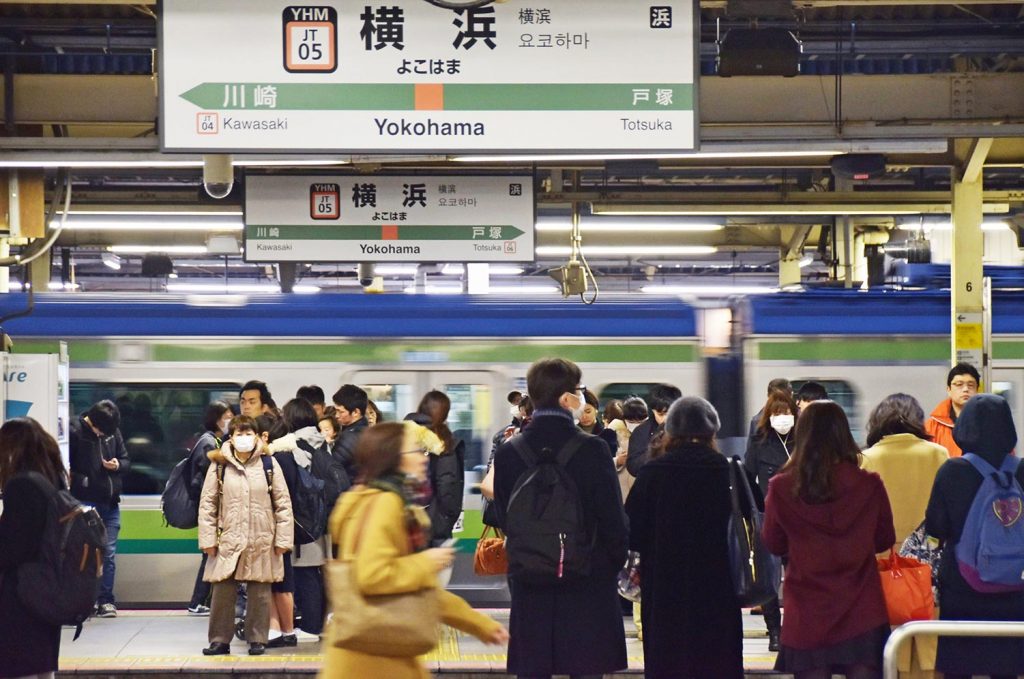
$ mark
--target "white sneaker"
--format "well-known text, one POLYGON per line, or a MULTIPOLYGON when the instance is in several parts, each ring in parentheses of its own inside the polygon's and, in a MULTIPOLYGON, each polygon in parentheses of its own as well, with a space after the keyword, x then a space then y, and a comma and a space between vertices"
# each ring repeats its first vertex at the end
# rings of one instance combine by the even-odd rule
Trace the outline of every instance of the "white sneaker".
POLYGON ((296 638, 298 643, 309 642, 316 642, 320 641, 319 635, 308 633, 300 629, 296 628, 294 632, 296 638))

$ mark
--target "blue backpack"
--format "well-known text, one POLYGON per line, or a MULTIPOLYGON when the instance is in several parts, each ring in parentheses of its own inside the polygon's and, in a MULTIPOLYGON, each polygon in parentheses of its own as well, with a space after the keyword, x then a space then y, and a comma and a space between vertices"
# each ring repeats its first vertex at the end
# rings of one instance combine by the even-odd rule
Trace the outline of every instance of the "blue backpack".
POLYGON ((998 470, 976 454, 967 453, 963 456, 982 476, 983 480, 970 507, 960 540, 955 551, 959 572, 975 592, 990 593, 1024 591, 1024 519, 1024 491, 1016 478, 1019 460, 1011 454, 1006 457, 998 470))

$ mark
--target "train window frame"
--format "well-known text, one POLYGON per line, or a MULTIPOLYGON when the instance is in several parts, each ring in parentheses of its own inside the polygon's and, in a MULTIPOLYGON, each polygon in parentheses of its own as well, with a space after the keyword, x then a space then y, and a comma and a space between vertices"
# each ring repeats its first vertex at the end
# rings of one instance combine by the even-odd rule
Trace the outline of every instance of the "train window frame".
MULTIPOLYGON (((242 383, 230 380, 163 380, 159 379, 113 380, 80 379, 71 381, 69 392, 70 417, 73 422, 93 403, 113 395, 115 403, 123 397, 137 392, 158 391, 162 389, 201 390, 206 391, 208 397, 205 403, 198 407, 198 412, 194 420, 181 420, 191 422, 191 426, 178 430, 190 432, 179 440, 174 440, 167 433, 174 430, 166 419, 162 420, 155 417, 164 439, 155 454, 141 454, 135 443, 129 448, 132 429, 125 433, 125 416, 122 412, 122 432, 132 465, 128 477, 123 480, 123 496, 151 496, 160 494, 172 469, 188 452, 202 428, 202 413, 212 400, 219 398, 231 405, 234 412, 238 412, 238 393, 242 383), (143 470, 147 470, 146 479, 147 488, 135 479, 143 470), (80 395, 85 389, 90 396, 87 400, 80 395)), ((150 399, 150 407, 154 409, 158 406, 150 399)))
POLYGON ((609 400, 614 400, 623 401, 627 398, 632 397, 638 397, 642 399, 647 403, 648 397, 652 389, 664 382, 614 382, 601 385, 597 391, 590 389, 597 396, 601 411, 605 407, 609 400), (623 386, 631 387, 642 387, 642 389, 623 390, 618 388, 623 386))
POLYGON ((816 382, 824 387, 830 399, 840 406, 847 416, 852 434, 855 440, 861 441, 866 432, 861 430, 867 424, 860 422, 858 406, 860 395, 852 382, 839 378, 808 377, 804 378, 789 379, 793 389, 794 396, 806 382, 816 382), (843 388, 836 388, 839 384, 843 388))

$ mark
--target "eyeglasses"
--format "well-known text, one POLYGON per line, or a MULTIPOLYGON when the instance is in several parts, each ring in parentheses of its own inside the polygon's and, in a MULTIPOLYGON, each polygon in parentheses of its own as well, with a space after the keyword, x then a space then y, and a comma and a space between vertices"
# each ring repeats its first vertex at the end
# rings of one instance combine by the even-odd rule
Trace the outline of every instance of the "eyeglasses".
POLYGON ((965 389, 973 391, 978 389, 977 383, 973 381, 962 382, 960 381, 955 381, 950 384, 951 389, 965 389))
POLYGON ((400 454, 403 455, 418 455, 429 456, 429 451, 424 448, 420 448, 415 450, 407 451, 401 451, 400 454))

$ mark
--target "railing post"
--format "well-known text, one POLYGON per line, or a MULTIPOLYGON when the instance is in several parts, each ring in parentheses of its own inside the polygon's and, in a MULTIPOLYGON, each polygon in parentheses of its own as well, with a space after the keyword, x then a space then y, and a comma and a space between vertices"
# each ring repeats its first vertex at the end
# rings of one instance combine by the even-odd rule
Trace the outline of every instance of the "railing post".
POLYGON ((932 634, 940 636, 979 637, 1024 637, 1024 622, 986 621, 916 621, 905 624, 892 631, 883 653, 883 679, 898 679, 898 651, 905 641, 922 634, 932 634))

